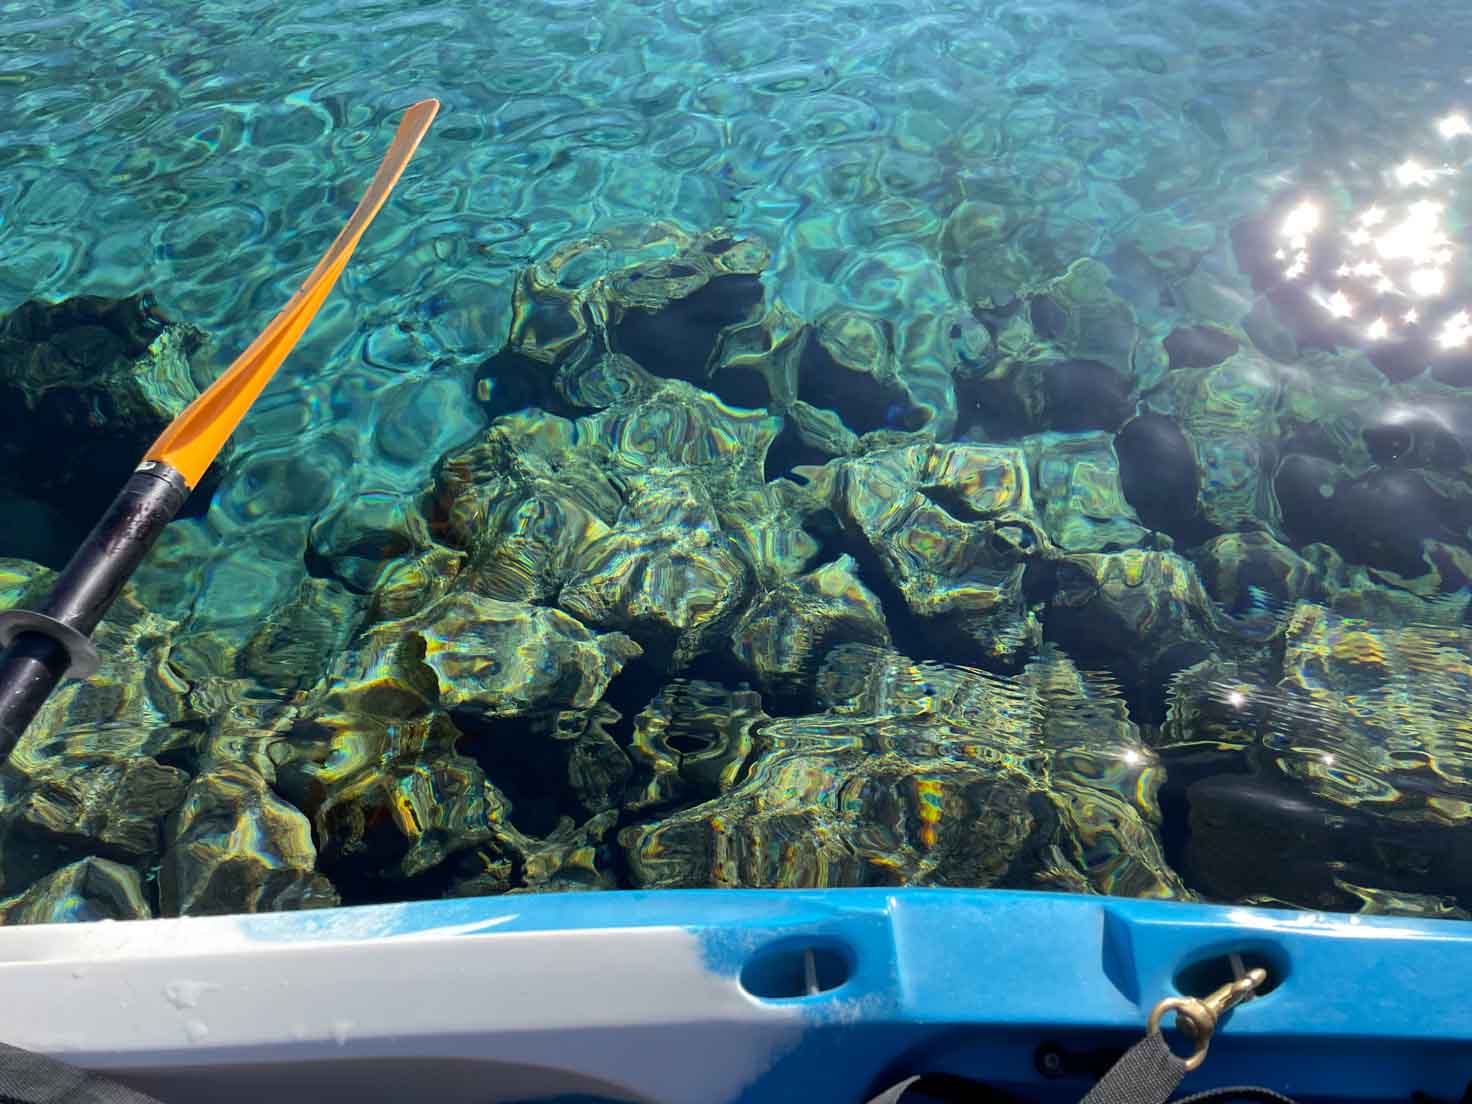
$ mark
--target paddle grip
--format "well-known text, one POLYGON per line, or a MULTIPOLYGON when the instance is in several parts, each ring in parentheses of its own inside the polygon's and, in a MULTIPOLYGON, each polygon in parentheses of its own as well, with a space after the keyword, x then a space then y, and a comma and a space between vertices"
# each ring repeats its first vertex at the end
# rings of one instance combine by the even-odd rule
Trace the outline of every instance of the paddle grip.
POLYGON ((0 634, 10 641, 0 656, 0 762, 6 758, 59 681, 70 672, 83 676, 95 667, 95 654, 88 639, 140 562, 189 495, 183 476, 167 464, 149 462, 136 470, 58 577, 41 610, 0 612, 0 634))

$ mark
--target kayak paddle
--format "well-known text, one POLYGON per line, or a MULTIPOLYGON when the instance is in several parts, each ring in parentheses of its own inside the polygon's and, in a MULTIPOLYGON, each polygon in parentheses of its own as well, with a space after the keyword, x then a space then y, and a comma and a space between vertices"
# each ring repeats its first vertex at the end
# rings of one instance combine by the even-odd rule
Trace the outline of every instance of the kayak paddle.
POLYGON ((88 678, 100 663, 91 634, 167 523, 172 519, 324 303, 366 229, 387 200, 439 109, 439 102, 429 98, 408 108, 388 151, 359 204, 331 246, 287 304, 218 380, 203 392, 163 431, 103 516, 68 562, 40 610, 0 610, 0 763, 7 756, 62 677, 88 678))

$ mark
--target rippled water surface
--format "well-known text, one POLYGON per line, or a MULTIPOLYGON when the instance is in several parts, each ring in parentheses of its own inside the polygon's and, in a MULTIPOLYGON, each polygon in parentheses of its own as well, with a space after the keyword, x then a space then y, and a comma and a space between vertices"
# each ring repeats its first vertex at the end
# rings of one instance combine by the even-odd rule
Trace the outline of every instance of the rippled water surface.
POLYGON ((412 101, 437 96, 441 115, 314 326, 98 634, 104 670, 57 693, 0 775, 0 866, 8 920, 269 909, 504 891, 699 885, 993 885, 1452 917, 1472 909, 1472 639, 1472 290, 1465 169, 1472 161, 1472 10, 1454 3, 779 3, 775 0, 465 3, 70 3, 7 4, 1 38, 0 341, 0 604, 32 605, 154 433, 269 320, 336 235, 412 101))

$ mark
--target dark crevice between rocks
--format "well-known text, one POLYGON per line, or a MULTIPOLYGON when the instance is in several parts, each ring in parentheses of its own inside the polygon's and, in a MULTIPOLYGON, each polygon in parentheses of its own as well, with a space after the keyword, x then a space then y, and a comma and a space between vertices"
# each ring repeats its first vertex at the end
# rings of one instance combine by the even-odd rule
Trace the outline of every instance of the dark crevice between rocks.
POLYGON ((729 406, 743 409, 758 410, 767 408, 770 401, 770 394, 766 379, 757 371, 745 365, 730 365, 718 371, 701 385, 729 406))
POLYGON ((546 718, 534 716, 489 719, 467 712, 453 712, 450 717, 463 736, 457 745, 460 752, 474 758, 490 780, 512 803, 511 824, 529 836, 543 837, 555 830, 561 816, 579 811, 579 823, 589 815, 568 783, 568 762, 577 741, 553 739, 546 729, 546 718))
MULTIPOLYGON (((336 857, 335 861, 319 861, 317 868, 339 892, 343 906, 374 904, 396 904, 405 901, 432 900, 448 896, 455 877, 454 855, 418 875, 407 878, 387 877, 378 872, 384 864, 371 847, 366 852, 336 857)), ((390 833, 401 843, 397 830, 383 821, 383 829, 374 829, 385 835, 390 833)))
POLYGON ((648 371, 667 378, 678 378, 706 387, 708 363, 722 328, 744 320, 763 302, 764 290, 758 276, 740 274, 717 277, 685 298, 672 301, 655 313, 637 308, 627 310, 611 330, 609 340, 612 351, 626 354, 648 371))
POLYGON ((1166 778, 1156 796, 1162 817, 1159 832, 1165 860, 1170 868, 1182 874, 1192 888, 1201 891, 1204 887, 1193 883, 1189 877, 1191 833, 1189 792, 1191 785, 1206 778, 1227 774, 1239 774, 1245 777, 1252 777, 1244 769, 1239 757, 1233 756, 1229 762, 1224 755, 1203 756, 1193 752, 1182 754, 1166 751, 1160 759, 1166 778))
POLYGON ((1161 724, 1165 718, 1170 679, 1182 670, 1211 657, 1213 649, 1205 642, 1183 639, 1158 654, 1144 656, 1128 635, 1116 636, 1101 632, 1096 614, 1091 609, 1056 605, 1044 611, 1042 618, 1044 640, 1059 647, 1080 670, 1108 671, 1113 677, 1134 722, 1142 726, 1161 724))
POLYGON ((1032 298, 1028 304, 1029 319, 1036 335, 1045 341, 1054 341, 1064 336, 1067 330, 1068 320, 1066 312, 1052 297, 1046 294, 1041 294, 1032 298))
POLYGON ((812 406, 830 410, 837 414, 847 428, 860 435, 884 428, 911 430, 921 428, 928 419, 926 413, 913 405, 908 395, 900 388, 887 386, 865 372, 852 370, 839 365, 819 341, 810 339, 806 343, 799 365, 798 398, 812 406))
POLYGON ((831 557, 847 553, 855 562, 858 577, 880 602, 884 620, 889 630, 893 648, 913 660, 970 666, 1001 674, 1016 672, 1026 660, 1025 655, 1009 660, 985 654, 975 637, 941 619, 921 618, 912 613, 901 590, 888 576, 879 557, 862 536, 843 527, 827 535, 824 546, 831 557))
POLYGON ((554 370, 548 365, 532 359, 508 348, 504 348, 479 365, 474 374, 474 392, 478 404, 490 419, 530 408, 539 409, 563 417, 576 417, 579 411, 566 403, 553 386, 554 370))
POLYGON ((134 867, 142 873, 147 865, 143 857, 110 846, 103 841, 88 837, 61 838, 19 822, 5 833, 5 881, 7 886, 23 887, 29 886, 66 866, 90 857, 104 858, 134 867))
POLYGON ((972 523, 986 520, 987 515, 971 506, 956 488, 949 486, 923 486, 918 488, 920 494, 958 521, 972 523))
POLYGON ((331 560, 321 554, 309 542, 303 553, 303 562, 306 573, 310 577, 339 583, 354 594, 371 594, 371 589, 365 590, 339 578, 335 571, 331 560))
POLYGON ((768 482, 779 478, 790 477, 797 466, 820 466, 832 459, 831 455, 805 442, 799 433, 793 420, 789 417, 784 419, 783 427, 768 449, 764 461, 764 480, 768 482))
POLYGON ((734 667, 730 661, 715 651, 705 651, 679 671, 677 677, 684 679, 705 681, 719 685, 729 691, 740 691, 753 689, 753 683, 739 668, 734 667))
POLYGON ((631 744, 636 717, 654 700, 667 678, 663 670, 641 656, 630 661, 609 683, 601 700, 619 712, 619 721, 605 726, 605 730, 622 749, 626 750, 631 744))

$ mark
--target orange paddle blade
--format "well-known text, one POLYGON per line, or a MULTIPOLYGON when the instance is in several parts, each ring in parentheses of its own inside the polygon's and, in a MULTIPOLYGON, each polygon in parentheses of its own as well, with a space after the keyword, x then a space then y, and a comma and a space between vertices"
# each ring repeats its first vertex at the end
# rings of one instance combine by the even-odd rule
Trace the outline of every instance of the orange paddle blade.
POLYGON ((358 206, 329 249, 286 305, 220 378, 189 405, 158 437, 143 460, 166 463, 180 472, 192 490, 283 361, 297 343, 331 291, 367 227, 381 209, 413 155, 440 106, 438 100, 430 99, 414 104, 404 115, 394 140, 358 206))

